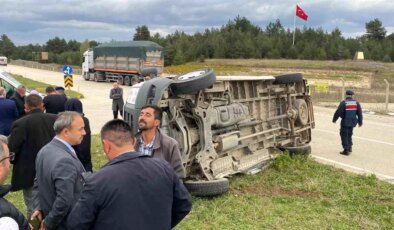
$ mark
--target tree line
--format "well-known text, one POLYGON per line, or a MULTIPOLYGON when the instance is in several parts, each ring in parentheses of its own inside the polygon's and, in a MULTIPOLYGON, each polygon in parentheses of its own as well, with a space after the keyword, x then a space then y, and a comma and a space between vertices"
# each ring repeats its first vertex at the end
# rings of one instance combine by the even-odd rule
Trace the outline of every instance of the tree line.
MULTIPOLYGON (((388 62, 394 61, 394 32, 386 37, 386 30, 378 18, 365 23, 366 34, 355 38, 345 38, 341 31, 337 28, 329 32, 325 31, 321 28, 296 28, 295 33, 295 43, 293 47, 293 31, 284 28, 279 20, 269 23, 264 29, 253 24, 247 18, 238 16, 220 28, 207 29, 203 32, 197 32, 191 35, 178 31, 163 37, 158 33, 151 35, 149 29, 146 25, 138 26, 135 30, 132 40, 148 40, 156 42, 164 47, 165 65, 175 65, 193 61, 203 61, 208 58, 245 59, 254 58, 259 59, 263 58, 276 59, 282 58, 291 59, 320 60, 335 60, 352 59, 356 51, 363 51, 365 59, 388 62)), ((66 41, 57 37, 48 40, 44 45, 32 44, 16 47, 4 33, 0 41, 0 54, 16 59, 33 60, 38 60, 41 51, 49 52, 49 62, 64 64, 81 65, 83 52, 92 47, 97 46, 99 42, 86 40, 81 43, 75 40, 66 41)))

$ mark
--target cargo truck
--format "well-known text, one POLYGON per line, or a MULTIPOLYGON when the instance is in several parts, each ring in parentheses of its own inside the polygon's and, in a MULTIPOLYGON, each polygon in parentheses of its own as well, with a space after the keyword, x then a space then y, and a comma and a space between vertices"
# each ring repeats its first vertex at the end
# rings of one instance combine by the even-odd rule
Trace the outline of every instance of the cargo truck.
POLYGON ((85 80, 103 81, 112 82, 117 82, 122 85, 132 85, 141 81, 147 76, 154 77, 162 74, 164 66, 163 49, 161 46, 156 43, 149 41, 128 41, 118 42, 114 41, 114 42, 105 43, 88 50, 83 54, 82 75, 85 80))

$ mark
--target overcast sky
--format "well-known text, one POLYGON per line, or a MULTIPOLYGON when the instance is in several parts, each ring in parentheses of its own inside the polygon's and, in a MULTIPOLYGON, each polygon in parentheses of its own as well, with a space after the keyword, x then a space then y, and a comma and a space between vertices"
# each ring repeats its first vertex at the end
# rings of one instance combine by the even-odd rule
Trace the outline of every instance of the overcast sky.
POLYGON ((57 36, 66 40, 75 39, 80 42, 86 39, 102 42, 113 40, 131 40, 137 26, 142 25, 147 25, 152 34, 158 32, 163 36, 178 30, 190 34, 210 28, 218 28, 232 20, 238 15, 249 19, 253 24, 265 29, 268 23, 279 19, 285 28, 293 28, 295 9, 297 3, 302 7, 309 17, 307 22, 296 18, 296 26, 300 28, 304 26, 315 28, 321 27, 326 31, 331 31, 337 26, 345 37, 355 37, 365 33, 365 23, 376 18, 380 19, 389 34, 394 32, 394 0, 303 0, 299 1, 289 0, 184 0, 50 0, 0 0, 0 34, 6 34, 17 46, 32 43, 44 44, 47 40, 57 36))

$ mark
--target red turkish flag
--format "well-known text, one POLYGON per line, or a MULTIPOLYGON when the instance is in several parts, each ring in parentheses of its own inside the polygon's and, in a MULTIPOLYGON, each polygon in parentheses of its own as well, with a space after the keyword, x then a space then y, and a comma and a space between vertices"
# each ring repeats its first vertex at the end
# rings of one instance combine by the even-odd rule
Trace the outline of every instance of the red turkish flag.
POLYGON ((296 16, 297 16, 302 19, 306 21, 307 21, 308 17, 308 16, 304 11, 304 10, 297 5, 296 6, 296 16))

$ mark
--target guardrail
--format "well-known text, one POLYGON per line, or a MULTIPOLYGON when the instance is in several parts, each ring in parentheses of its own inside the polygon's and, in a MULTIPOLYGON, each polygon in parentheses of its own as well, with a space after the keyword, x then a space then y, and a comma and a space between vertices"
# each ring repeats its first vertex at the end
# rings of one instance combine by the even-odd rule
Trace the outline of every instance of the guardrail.
MULTIPOLYGON (((53 64, 45 64, 37 62, 21 60, 12 60, 9 64, 27 67, 30 68, 40 69, 50 71, 59 72, 63 72, 63 65, 53 64)), ((82 70, 78 67, 72 66, 73 68, 73 75, 80 75, 82 74, 82 70)))

